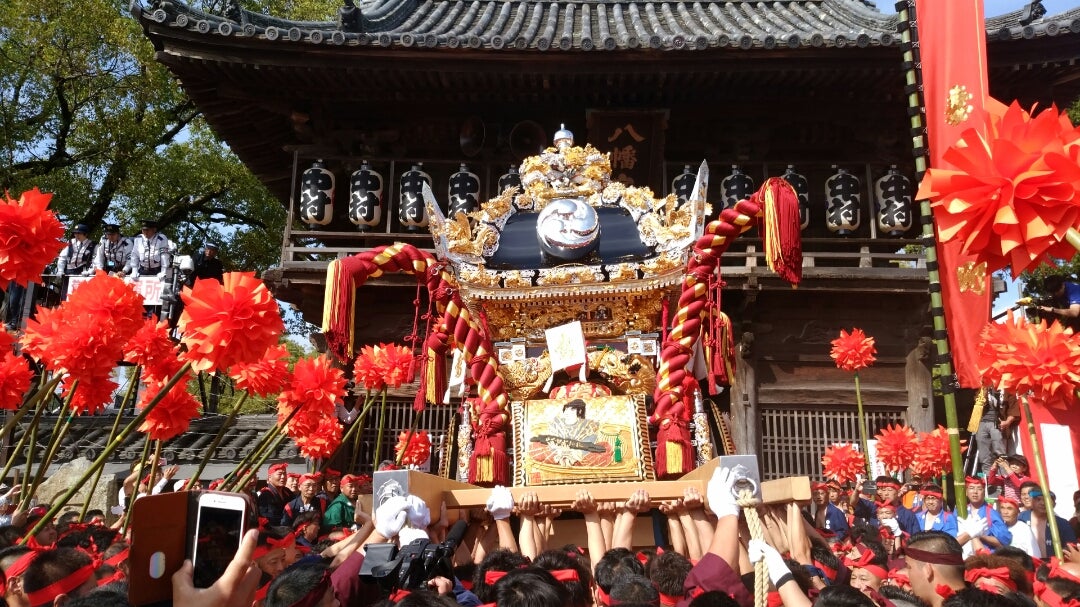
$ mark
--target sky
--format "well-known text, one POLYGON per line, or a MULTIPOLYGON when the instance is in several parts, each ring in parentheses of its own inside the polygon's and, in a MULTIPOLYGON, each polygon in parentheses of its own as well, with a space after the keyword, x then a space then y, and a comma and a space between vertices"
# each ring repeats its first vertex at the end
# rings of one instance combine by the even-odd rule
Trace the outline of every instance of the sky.
MULTIPOLYGON (((985 0, 985 15, 991 17, 1017 10, 1028 4, 1029 0, 985 0)), ((1042 0, 1043 5, 1047 10, 1047 15, 1055 15, 1072 8, 1080 7, 1080 0, 1042 0)), ((884 13, 895 13, 895 2, 888 0, 876 0, 876 4, 879 10, 884 13)))

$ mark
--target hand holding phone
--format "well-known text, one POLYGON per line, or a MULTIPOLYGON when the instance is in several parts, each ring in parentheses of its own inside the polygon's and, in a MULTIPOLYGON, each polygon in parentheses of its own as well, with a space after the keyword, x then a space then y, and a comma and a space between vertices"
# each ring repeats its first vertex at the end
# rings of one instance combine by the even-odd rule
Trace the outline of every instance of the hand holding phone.
POLYGON ((250 607, 254 601, 255 594, 258 589, 262 571, 254 564, 253 559, 258 539, 258 530, 252 529, 245 533, 239 548, 222 575, 208 588, 196 588, 193 579, 194 568, 190 560, 184 562, 183 567, 172 576, 172 596, 174 605, 197 605, 205 607, 250 607))
POLYGON ((209 588, 222 576, 240 548, 244 532, 248 527, 248 501, 240 494, 206 492, 199 494, 194 529, 190 539, 191 543, 189 553, 193 566, 193 583, 196 588, 209 588))

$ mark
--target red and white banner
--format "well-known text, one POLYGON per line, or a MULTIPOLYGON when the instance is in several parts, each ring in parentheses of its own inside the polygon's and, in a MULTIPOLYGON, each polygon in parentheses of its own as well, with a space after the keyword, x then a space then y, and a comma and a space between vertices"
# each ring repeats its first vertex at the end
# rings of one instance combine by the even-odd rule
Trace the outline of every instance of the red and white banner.
MULTIPOLYGON (((931 168, 954 168, 942 160, 942 155, 969 129, 985 129, 987 122, 986 105, 997 102, 989 98, 986 65, 986 36, 982 0, 916 0, 916 14, 922 66, 924 97, 931 168)), ((972 256, 962 254, 960 238, 944 244, 938 239, 938 255, 944 308, 955 370, 961 387, 978 389, 983 384, 978 370, 976 348, 980 331, 989 320, 991 297, 990 277, 985 263, 977 263, 972 256)))
MULTIPOLYGON (((162 299, 165 283, 155 277, 141 277, 132 283, 134 288, 143 298, 144 305, 151 306, 157 306, 162 305, 162 299)), ((67 276, 67 289, 65 295, 65 299, 71 295, 76 289, 84 283, 92 279, 92 276, 67 276)))

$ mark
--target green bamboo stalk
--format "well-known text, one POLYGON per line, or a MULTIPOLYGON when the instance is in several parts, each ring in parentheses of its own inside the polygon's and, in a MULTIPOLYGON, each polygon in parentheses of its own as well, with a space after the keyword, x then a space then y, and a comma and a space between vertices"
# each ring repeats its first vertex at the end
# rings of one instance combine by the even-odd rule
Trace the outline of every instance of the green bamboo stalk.
POLYGON ((190 371, 191 363, 187 361, 181 368, 163 387, 133 420, 127 424, 116 438, 104 448, 102 452, 81 477, 63 494, 56 500, 50 509, 24 537, 20 543, 25 544, 26 539, 36 534, 64 508, 75 494, 83 487, 93 473, 104 466, 113 453, 134 430, 138 428, 169 391, 190 371))
POLYGON ((386 389, 384 388, 382 392, 379 420, 379 426, 376 440, 375 457, 376 461, 373 463, 377 468, 381 455, 381 446, 387 420, 386 417, 386 389))
POLYGON ((63 413, 66 410, 69 403, 65 403, 65 409, 59 413, 57 422, 59 423, 64 420, 57 431, 54 425, 54 430, 50 439, 50 443, 46 448, 45 454, 39 466, 31 486, 31 494, 35 493, 44 479, 48 467, 54 459, 59 447, 71 426, 71 421, 75 414, 69 413, 65 420, 63 413))
POLYGON ((1047 520, 1051 535, 1052 544, 1055 555, 1059 560, 1063 558, 1063 551, 1060 533, 1054 511, 1054 506, 1049 487, 1048 478, 1044 463, 1042 449, 1038 440, 1027 395, 1020 397, 1027 428, 1030 438, 1035 466, 1047 509, 1047 520))
POLYGON ((21 492, 20 506, 19 510, 24 510, 28 507, 33 494, 33 486, 31 473, 34 456, 36 450, 37 430, 40 421, 48 402, 48 397, 41 400, 33 418, 30 423, 23 437, 30 436, 26 446, 27 450, 26 459, 26 469, 24 473, 24 486, 21 492))
MULTIPOLYGON (((11 456, 6 463, 0 475, 0 479, 5 478, 13 466, 16 457, 22 450, 29 438, 30 434, 30 426, 28 425, 27 429, 22 435, 13 450, 11 456)), ((44 405, 43 400, 39 398, 36 401, 35 418, 39 415, 44 405)), ((20 504, 27 491, 21 491, 20 500, 20 504)))
POLYGON ((242 474, 250 467, 250 463, 263 452, 271 442, 281 431, 282 426, 274 425, 266 432, 258 444, 230 471, 225 475, 222 485, 222 490, 227 490, 232 487, 242 474))
MULTIPOLYGON (((407 446, 416 432, 419 424, 420 411, 414 410, 413 418, 406 436, 405 446, 407 446)), ((397 466, 401 466, 403 457, 405 452, 404 448, 395 456, 395 462, 397 466)), ((856 385, 858 385, 858 377, 856 372, 856 385)), ((860 413, 861 411, 861 398, 860 400, 860 413)))
MULTIPOLYGON (((941 282, 938 267, 937 244, 934 233, 930 201, 925 199, 919 201, 922 230, 921 238, 928 269, 929 291, 934 332, 934 342, 938 356, 935 366, 940 381, 949 438, 956 511, 966 517, 967 503, 954 386, 955 376, 951 361, 950 346, 946 337, 947 329, 940 287, 941 282)), ((906 4, 898 2, 899 21, 910 24, 900 32, 903 49, 903 61, 911 67, 905 70, 905 82, 908 87, 908 107, 920 110, 911 112, 910 124, 913 132, 921 132, 924 126, 922 116, 924 109, 921 92, 921 68, 913 50, 918 44, 917 25, 914 0, 908 0, 906 4)), ((927 143, 924 135, 920 134, 913 138, 913 146, 917 152, 914 157, 916 172, 916 181, 920 181, 927 169, 926 148, 927 143)))
POLYGON ((375 397, 369 394, 366 399, 364 406, 360 414, 354 422, 343 439, 342 444, 346 443, 351 435, 353 439, 353 452, 350 458, 349 468, 348 472, 352 473, 356 471, 357 461, 359 453, 360 439, 366 419, 375 401, 375 397))
POLYGON ((864 464, 867 481, 873 480, 870 456, 868 448, 868 436, 862 398, 861 396, 860 379, 857 369, 854 373, 857 407, 857 414, 861 446, 861 449, 864 456, 864 464))
MULTIPOLYGON (((116 434, 124 412, 135 391, 135 387, 138 385, 139 367, 136 366, 131 377, 129 378, 125 396, 119 407, 107 440, 105 444, 108 444, 112 442, 116 434)), ((90 496, 94 495, 101 476, 101 469, 99 469, 93 478, 90 489, 87 494, 88 497, 85 501, 81 510, 79 520, 84 520, 90 504, 90 496)))
MULTIPOLYGON (((43 395, 52 392, 62 379, 59 374, 51 379, 46 381, 44 373, 42 374, 38 390, 30 391, 25 395, 23 403, 12 418, 8 419, 0 432, 0 436, 8 436, 12 429, 34 406, 38 399, 43 397, 43 395)), ((4 477, 0 475, 0 480, 4 477)))
POLYGON ((249 468, 247 472, 241 477, 232 490, 238 492, 244 491, 243 489, 255 476, 259 467, 274 453, 287 436, 284 432, 278 434, 270 446, 249 468))
POLYGON ((227 430, 235 420, 241 408, 248 397, 248 393, 245 391, 228 416, 219 429, 219 430, 206 452, 195 472, 187 482, 185 486, 185 490, 191 490, 199 480, 200 476, 208 462, 220 444, 227 430))

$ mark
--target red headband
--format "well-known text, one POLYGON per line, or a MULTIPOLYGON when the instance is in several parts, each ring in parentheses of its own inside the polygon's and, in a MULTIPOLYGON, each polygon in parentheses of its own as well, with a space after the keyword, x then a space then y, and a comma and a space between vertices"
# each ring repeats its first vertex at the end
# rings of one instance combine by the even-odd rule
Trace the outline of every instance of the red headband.
POLYGON ((813 561, 813 565, 822 570, 822 571, 830 581, 835 581, 837 574, 837 570, 815 559, 813 561))
POLYGON ((1013 505, 1019 508, 1020 504, 1018 500, 1009 497, 1001 496, 997 498, 997 503, 1008 503, 1013 505))
POLYGON ((936 553, 913 548, 909 546, 905 550, 906 556, 913 558, 919 561, 931 564, 950 565, 964 567, 964 560, 962 554, 940 553, 936 553))
POLYGON ((872 550, 866 550, 861 554, 860 558, 852 563, 852 568, 860 568, 883 580, 888 577, 888 573, 886 569, 873 563, 875 556, 872 550))
POLYGON ((485 584, 489 585, 493 585, 499 580, 506 576, 508 572, 502 571, 491 570, 486 572, 484 578, 485 584))
POLYGON ((1034 595, 1050 607, 1080 607, 1080 600, 1073 599, 1066 601, 1055 591, 1047 584, 1036 579, 1033 584, 1034 595))
POLYGON ((1005 567, 989 568, 981 567, 967 570, 964 575, 965 581, 974 584, 978 579, 985 578, 991 579, 1000 582, 1014 592, 1017 590, 1017 585, 1011 578, 1009 569, 1005 567))
POLYGON ((1061 562, 1055 555, 1049 559, 1047 576, 1051 578, 1063 578, 1076 583, 1080 583, 1080 577, 1077 576, 1066 570, 1061 567, 1061 562))
POLYGON ((78 569, 67 576, 49 585, 35 591, 26 593, 27 600, 30 605, 39 605, 45 603, 52 603, 56 597, 70 593, 84 584, 94 575, 95 569, 94 564, 88 564, 78 569))
POLYGON ((578 571, 574 569, 559 569, 549 571, 556 580, 564 583, 580 581, 580 577, 578 571))
POLYGON ((315 482, 319 482, 319 475, 315 474, 307 473, 309 474, 304 474, 299 477, 299 483, 304 483, 310 480, 315 482))
POLYGON ((22 575, 38 555, 40 551, 31 550, 18 558, 5 572, 6 576, 10 579, 22 575))
POLYGON ((273 474, 279 471, 287 471, 288 465, 287 463, 282 462, 275 464, 271 465, 268 470, 268 474, 273 474))
POLYGON ((329 570, 324 570, 322 577, 319 581, 310 591, 297 601, 290 604, 290 607, 314 607, 320 603, 326 592, 331 586, 331 575, 329 570))
POLYGON ((322 471, 324 479, 339 478, 342 476, 342 472, 329 468, 327 468, 322 471))
POLYGON ((285 549, 295 545, 295 533, 290 533, 280 539, 275 539, 271 537, 266 537, 266 545, 261 545, 257 546, 253 555, 253 561, 265 556, 272 551, 279 548, 285 549))
POLYGON ((920 493, 923 497, 935 497, 943 500, 943 492, 935 490, 927 490, 923 489, 920 493))
POLYGON ((890 488, 899 490, 901 486, 899 483, 891 481, 879 482, 875 484, 878 489, 883 488, 890 488))
POLYGON ((895 570, 889 572, 888 579, 892 580, 897 583, 903 585, 910 585, 910 579, 908 575, 895 570))
POLYGON ((114 567, 116 567, 128 558, 130 551, 130 547, 126 547, 119 552, 108 559, 104 561, 104 563, 114 567))
POLYGON ((967 476, 965 480, 965 484, 972 484, 985 485, 984 480, 977 477, 967 476))
POLYGON ((680 597, 665 594, 661 592, 659 595, 660 600, 660 604, 665 607, 673 607, 680 601, 680 597))

